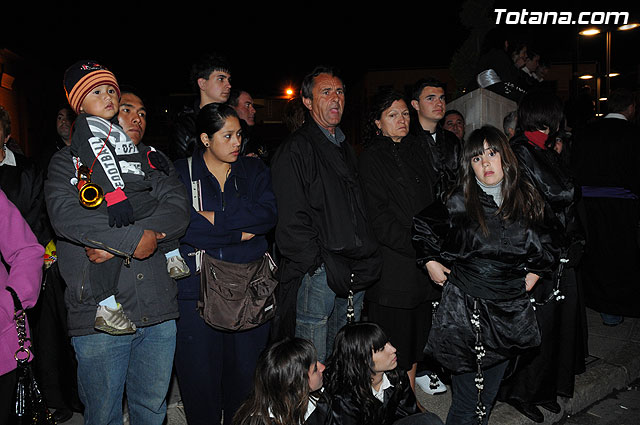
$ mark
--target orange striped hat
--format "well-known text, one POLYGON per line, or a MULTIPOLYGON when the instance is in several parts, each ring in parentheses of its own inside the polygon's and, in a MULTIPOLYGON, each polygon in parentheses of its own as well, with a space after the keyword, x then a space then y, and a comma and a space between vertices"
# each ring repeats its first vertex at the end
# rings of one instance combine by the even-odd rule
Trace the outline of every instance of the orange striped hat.
POLYGON ((72 65, 65 71, 64 78, 64 87, 67 98, 72 109, 78 114, 83 101, 89 92, 96 87, 105 84, 112 85, 116 90, 119 99, 120 91, 115 75, 95 61, 91 60, 81 60, 72 65))

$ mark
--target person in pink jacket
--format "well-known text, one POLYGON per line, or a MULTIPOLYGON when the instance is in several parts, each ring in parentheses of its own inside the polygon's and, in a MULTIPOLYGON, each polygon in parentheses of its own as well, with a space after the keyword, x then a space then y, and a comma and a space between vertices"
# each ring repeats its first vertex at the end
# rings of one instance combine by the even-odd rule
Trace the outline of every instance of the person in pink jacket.
MULTIPOLYGON (((38 242, 35 236, 17 208, 7 198, 4 192, 0 191, 0 254, 3 261, 0 265, 0 423, 5 424, 9 423, 16 385, 16 361, 14 356, 19 347, 18 338, 14 317, 14 304, 12 296, 6 288, 8 286, 15 290, 25 309, 34 306, 38 298, 42 276, 44 248, 38 242)), ((24 347, 29 347, 31 343, 27 342, 24 347)))

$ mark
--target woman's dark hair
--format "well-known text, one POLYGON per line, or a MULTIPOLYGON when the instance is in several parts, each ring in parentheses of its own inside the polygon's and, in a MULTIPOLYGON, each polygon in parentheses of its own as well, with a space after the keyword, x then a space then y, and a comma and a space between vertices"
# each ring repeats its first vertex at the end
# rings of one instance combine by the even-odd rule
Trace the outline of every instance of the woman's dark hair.
POLYGON ((517 126, 523 131, 532 131, 543 130, 548 128, 550 133, 555 133, 559 128, 564 116, 562 101, 556 96, 546 92, 538 91, 530 92, 523 96, 518 107, 517 126))
MULTIPOLYGON (((336 336, 333 351, 327 362, 326 368, 324 372, 324 383, 328 393, 332 396, 337 395, 350 398, 356 406, 360 406, 364 416, 362 423, 376 423, 375 415, 378 410, 379 400, 373 397, 371 379, 374 372, 373 351, 381 351, 389 340, 387 336, 379 325, 371 322, 357 322, 343 326, 336 336)), ((397 370, 385 373, 398 374, 397 370)))
POLYGON ((196 118, 196 130, 199 143, 195 146, 200 149, 203 149, 203 145, 200 141, 200 135, 204 133, 210 138, 225 125, 226 119, 229 117, 234 117, 238 118, 236 111, 231 107, 226 104, 218 103, 211 103, 204 106, 199 112, 196 118))
POLYGON ((271 345, 263 351, 258 360, 254 375, 254 386, 249 398, 240 406, 233 419, 233 425, 267 424, 280 425, 300 424, 304 423, 304 416, 307 410, 310 392, 308 372, 311 366, 317 362, 317 354, 314 346, 310 341, 299 338, 287 338, 271 345))
POLYGON ((388 109, 395 101, 401 100, 405 100, 403 95, 394 89, 381 89, 372 97, 368 114, 364 129, 364 137, 365 143, 370 142, 375 137, 379 130, 375 123, 376 120, 380 120, 384 111, 388 109))
POLYGON ((483 190, 478 186, 471 162, 472 158, 482 154, 485 150, 485 141, 489 150, 500 154, 504 176, 501 187, 502 195, 502 202, 497 212, 505 219, 510 221, 523 220, 529 224, 542 221, 544 206, 541 196, 529 181, 521 175, 517 159, 511 148, 505 135, 497 127, 486 125, 473 131, 463 146, 458 183, 463 189, 466 210, 469 217, 480 224, 482 230, 486 235, 488 231, 484 218, 484 210, 478 194, 483 190))

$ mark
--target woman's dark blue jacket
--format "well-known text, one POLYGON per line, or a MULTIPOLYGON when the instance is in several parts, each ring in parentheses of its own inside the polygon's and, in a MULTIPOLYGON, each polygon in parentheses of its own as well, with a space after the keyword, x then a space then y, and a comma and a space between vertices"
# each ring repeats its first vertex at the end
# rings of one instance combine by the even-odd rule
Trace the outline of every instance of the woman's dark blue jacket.
MULTIPOLYGON (((258 259, 269 249, 265 234, 275 226, 277 219, 276 199, 272 190, 270 172, 261 159, 250 157, 240 157, 233 163, 222 193, 218 181, 208 170, 203 159, 203 152, 198 150, 193 154, 192 171, 192 180, 201 182, 203 210, 215 212, 214 225, 191 207, 190 225, 180 241, 180 251, 192 272, 191 276, 178 281, 179 299, 197 299, 199 295, 200 276, 195 274, 195 258, 192 254, 198 249, 204 249, 208 255, 226 261, 236 263, 248 263, 258 259), (248 241, 241 241, 242 231, 257 235, 248 241)), ((191 194, 191 179, 186 158, 175 161, 176 170, 188 193, 191 194)))

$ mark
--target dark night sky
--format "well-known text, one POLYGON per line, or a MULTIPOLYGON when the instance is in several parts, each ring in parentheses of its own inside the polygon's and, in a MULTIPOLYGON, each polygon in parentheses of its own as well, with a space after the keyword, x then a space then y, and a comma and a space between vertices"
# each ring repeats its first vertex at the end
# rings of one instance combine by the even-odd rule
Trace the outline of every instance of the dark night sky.
MULTIPOLYGON (((170 2, 170 7, 163 7, 160 2, 103 2, 98 3, 80 2, 62 2, 73 5, 65 12, 52 2, 42 6, 20 5, 21 12, 4 13, 0 47, 6 47, 26 58, 30 70, 46 67, 41 78, 48 78, 52 85, 59 84, 65 67, 82 58, 95 58, 111 68, 122 82, 160 92, 172 93, 189 91, 187 80, 189 64, 199 53, 215 50, 228 56, 233 68, 233 78, 237 84, 266 95, 276 93, 290 80, 296 83, 315 63, 337 64, 348 77, 356 78, 369 68, 447 66, 453 53, 467 37, 468 32, 460 23, 459 15, 464 0, 448 0, 436 9, 433 2, 422 2, 420 7, 401 3, 363 4, 366 9, 346 12, 333 3, 310 2, 296 3, 301 10, 275 6, 271 1, 257 8, 244 3, 231 6, 227 3, 182 1, 170 2)), ((570 26, 544 26, 516 25, 507 28, 534 43, 553 60, 571 60, 571 51, 575 46, 574 29, 570 26)), ((524 5, 488 0, 489 4, 511 10, 558 10, 557 3, 544 0, 517 2, 524 5)), ((581 46, 585 58, 604 49, 604 38, 599 49, 597 41, 584 41, 581 46)), ((612 2, 622 5, 618 9, 608 2, 609 10, 630 11, 632 2, 612 2)), ((614 54, 630 36, 614 40, 614 54)), ((635 54, 616 58, 638 62, 635 54)))
MULTIPOLYGON (((178 12, 171 10, 154 19, 140 6, 133 6, 116 22, 98 14, 89 32, 76 25, 81 16, 78 9, 64 16, 59 10, 51 9, 29 18, 29 28, 38 36, 22 36, 20 31, 6 37, 0 43, 36 64, 46 63, 59 82, 66 66, 81 58, 95 58, 111 68, 119 80, 168 92, 188 92, 187 78, 189 65, 201 52, 214 51, 227 55, 232 65, 234 82, 267 95, 276 92, 289 80, 296 82, 311 68, 318 63, 336 64, 347 74, 356 77, 370 67, 448 65, 449 55, 463 39, 461 31, 439 31, 431 35, 417 29, 413 31, 394 13, 387 15, 391 22, 383 25, 380 21, 385 15, 377 11, 350 13, 309 9, 309 18, 301 12, 289 12, 283 8, 254 11, 249 15, 236 15, 211 8, 178 12), (424 37, 430 46, 428 53, 419 48, 418 37, 424 37), (438 43, 446 33, 455 34, 450 45, 438 43), (310 16, 314 13, 325 14, 321 20, 310 16)), ((455 6, 441 17, 448 22, 456 22, 458 13, 455 6)), ((192 2, 173 2, 187 5, 192 2)))
MULTIPOLYGON (((163 7, 161 2, 62 2, 69 6, 65 12, 53 1, 41 6, 25 2, 4 7, 0 29, 0 48, 7 48, 24 58, 21 76, 31 82, 32 90, 48 104, 63 101, 62 76, 67 66, 79 59, 93 58, 112 69, 121 83, 140 88, 147 98, 168 98, 170 94, 189 93, 188 74, 190 63, 202 52, 215 51, 226 55, 233 66, 233 84, 249 89, 256 97, 278 94, 290 82, 297 85, 306 72, 319 63, 338 65, 347 83, 357 80, 367 69, 439 67, 448 67, 452 55, 467 38, 469 32, 460 22, 460 13, 464 0, 433 2, 362 4, 363 10, 353 10, 345 3, 309 1, 296 3, 298 10, 265 2, 258 7, 243 3, 201 2, 182 0, 163 7)), ((552 61, 571 62, 576 44, 576 27, 559 25, 517 25, 505 27, 513 34, 532 43, 552 61)), ((637 55, 640 33, 639 29, 630 35, 616 34, 613 41, 614 65, 631 67, 637 73, 639 60, 637 55)), ((586 6, 572 7, 578 0, 563 2, 539 1, 511 2, 485 0, 494 8, 503 7, 509 10, 583 10, 586 6)), ((604 60, 604 36, 580 42, 581 59, 604 60)), ((630 8, 633 2, 615 1, 608 3, 608 10, 628 11, 637 19, 640 13, 630 8)))

